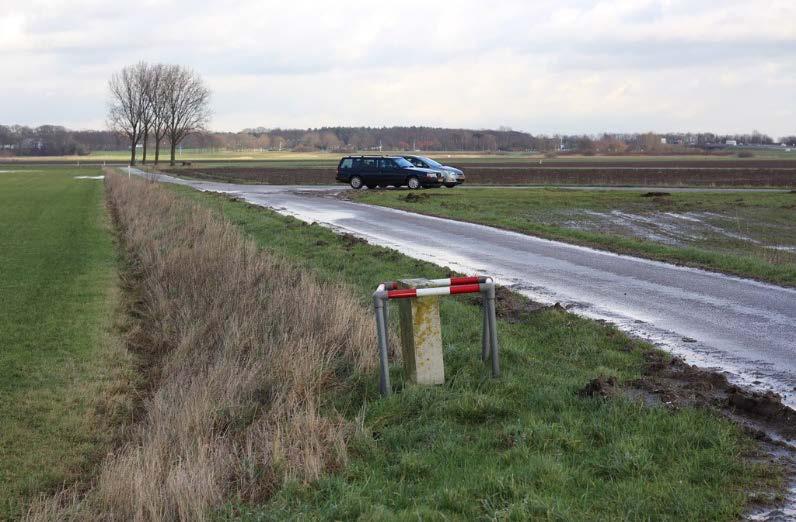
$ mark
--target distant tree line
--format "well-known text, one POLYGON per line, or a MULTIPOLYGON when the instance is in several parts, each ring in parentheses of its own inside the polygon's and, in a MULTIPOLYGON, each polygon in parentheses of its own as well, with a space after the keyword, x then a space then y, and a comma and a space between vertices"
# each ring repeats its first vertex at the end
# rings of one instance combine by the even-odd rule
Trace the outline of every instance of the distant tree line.
POLYGON ((66 129, 62 126, 50 125, 44 125, 34 128, 18 125, 0 125, 0 155, 37 156, 82 155, 88 154, 92 151, 104 151, 121 150, 126 147, 125 139, 113 132, 92 130, 84 131, 75 131, 66 129))
MULTIPOLYGON (((532 151, 552 154, 567 151, 583 154, 684 153, 712 149, 733 141, 740 145, 771 145, 775 140, 759 132, 735 135, 723 135, 711 133, 606 133, 598 135, 534 135, 505 128, 494 130, 455 129, 424 127, 326 127, 311 129, 283 129, 251 128, 236 132, 204 132, 195 118, 192 125, 177 127, 174 132, 157 117, 143 119, 135 132, 121 134, 114 131, 71 131, 62 127, 47 125, 35 128, 0 125, 0 155, 57 155, 86 154, 92 151, 130 150, 134 161, 133 137, 139 135, 135 145, 141 150, 142 161, 146 161, 147 150, 154 146, 156 162, 159 156, 161 142, 169 142, 172 162, 174 158, 174 148, 180 144, 185 148, 211 150, 252 151, 274 150, 348 152, 372 150, 471 151, 475 152, 532 151)), ((792 147, 796 145, 796 136, 782 137, 778 142, 792 147)))
POLYGON ((108 126, 117 133, 127 137, 131 152, 130 165, 136 164, 137 145, 142 144, 142 163, 146 163, 147 148, 151 141, 155 147, 155 163, 159 163, 160 147, 164 139, 170 144, 170 163, 174 165, 176 147, 188 136, 203 130, 209 118, 209 91, 198 74, 183 66, 141 62, 124 68, 112 76, 109 82, 108 126))

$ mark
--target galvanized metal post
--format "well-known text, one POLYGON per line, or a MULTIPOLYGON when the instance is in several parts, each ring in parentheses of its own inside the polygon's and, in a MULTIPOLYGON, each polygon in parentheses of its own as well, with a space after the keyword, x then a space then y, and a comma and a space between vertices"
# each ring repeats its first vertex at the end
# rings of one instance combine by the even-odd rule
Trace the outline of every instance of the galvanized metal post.
POLYGON ((489 324, 491 347, 492 371, 493 378, 496 378, 500 376, 500 372, 499 349, 497 336, 496 321, 495 296, 495 288, 494 284, 489 284, 487 287, 487 297, 489 324))
POLYGON ((484 363, 489 359, 490 355, 491 337, 489 325, 489 316, 487 299, 484 291, 482 295, 483 324, 482 329, 482 349, 481 358, 484 363))
POLYGON ((376 318, 377 334, 377 339, 379 348, 380 366, 380 377, 379 388, 382 396, 389 396, 391 388, 389 377, 389 366, 387 346, 387 335, 384 310, 385 304, 385 299, 377 295, 374 295, 374 305, 376 318))
POLYGON ((385 334, 385 348, 389 354, 389 337, 388 333, 389 323, 389 300, 383 299, 383 311, 385 334))

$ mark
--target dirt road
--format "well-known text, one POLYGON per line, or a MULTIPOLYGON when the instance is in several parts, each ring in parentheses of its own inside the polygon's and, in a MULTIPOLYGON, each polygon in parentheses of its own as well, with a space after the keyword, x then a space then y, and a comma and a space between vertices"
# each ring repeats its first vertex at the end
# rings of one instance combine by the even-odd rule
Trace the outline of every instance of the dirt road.
POLYGON ((407 255, 439 264, 460 272, 490 274, 503 284, 543 302, 559 302, 575 313, 612 322, 624 330, 666 347, 692 363, 727 370, 732 380, 760 389, 771 389, 785 396, 784 403, 796 407, 796 290, 689 268, 609 253, 472 224, 447 220, 341 200, 334 195, 336 189, 231 184, 182 180, 162 175, 161 180, 188 185, 198 189, 228 193, 248 202, 362 237, 372 243, 394 248, 407 255))

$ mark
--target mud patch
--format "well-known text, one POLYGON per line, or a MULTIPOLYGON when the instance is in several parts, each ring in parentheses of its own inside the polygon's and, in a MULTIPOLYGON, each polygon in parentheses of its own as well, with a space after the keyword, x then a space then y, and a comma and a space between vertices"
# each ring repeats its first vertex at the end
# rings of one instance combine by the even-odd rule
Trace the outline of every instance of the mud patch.
POLYGON ((591 380, 585 387, 577 391, 578 395, 582 397, 611 397, 620 393, 617 383, 616 378, 612 376, 608 377, 601 376, 591 380))
POLYGON ((411 192, 402 198, 398 198, 408 202, 414 203, 426 201, 431 197, 428 193, 419 193, 411 192))
POLYGON ((644 353, 647 362, 643 377, 629 383, 630 387, 640 389, 658 398, 660 403, 670 408, 695 407, 715 409, 737 422, 747 429, 768 433, 792 444, 796 444, 796 411, 784 405, 781 396, 772 392, 760 392, 747 390, 731 384, 723 374, 689 365, 677 357, 672 358, 662 353, 651 351, 644 353))
POLYGON ((775 422, 781 418, 786 424, 782 432, 786 438, 796 440, 796 412, 784 405, 779 395, 770 391, 762 392, 745 390, 732 385, 727 391, 727 407, 732 408, 735 413, 751 415, 757 418, 770 422, 775 422))
POLYGON ((341 238, 343 245, 346 250, 350 250, 356 246, 362 244, 368 243, 363 239, 352 234, 348 233, 341 234, 341 238))
POLYGON ((671 196, 671 193, 667 192, 649 192, 641 194, 641 197, 648 198, 653 197, 651 198, 655 198, 671 196))
MULTIPOLYGON (((496 286, 495 291, 495 310, 497 318, 505 320, 511 323, 523 322, 530 314, 536 313, 542 310, 553 309, 561 311, 566 311, 559 303, 551 306, 547 306, 532 300, 505 287, 501 286, 496 286)), ((483 298, 477 294, 464 294, 464 299, 472 304, 480 306, 483 298)), ((452 274, 451 277, 455 277, 461 274, 452 274)))
POLYGON ((502 286, 497 286, 495 290, 495 309, 497 317, 512 322, 517 322, 521 321, 529 314, 537 312, 543 309, 554 308, 564 310, 559 303, 549 307, 545 306, 540 303, 531 300, 502 286))

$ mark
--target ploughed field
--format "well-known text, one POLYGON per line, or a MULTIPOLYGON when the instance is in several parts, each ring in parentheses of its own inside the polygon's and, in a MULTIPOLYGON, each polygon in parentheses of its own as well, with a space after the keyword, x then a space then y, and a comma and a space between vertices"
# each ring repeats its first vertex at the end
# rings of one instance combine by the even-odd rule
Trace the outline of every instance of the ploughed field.
MULTIPOLYGON (((682 186, 709 187, 796 187, 796 161, 783 160, 707 159, 575 159, 529 159, 522 161, 509 161, 499 158, 455 158, 447 159, 443 156, 436 156, 438 160, 464 169, 468 184, 499 185, 592 185, 623 186, 632 185, 677 187, 682 186)), ((270 184, 334 184, 335 164, 319 162, 296 164, 273 162, 257 165, 248 164, 198 165, 166 169, 170 173, 202 179, 270 184)))

